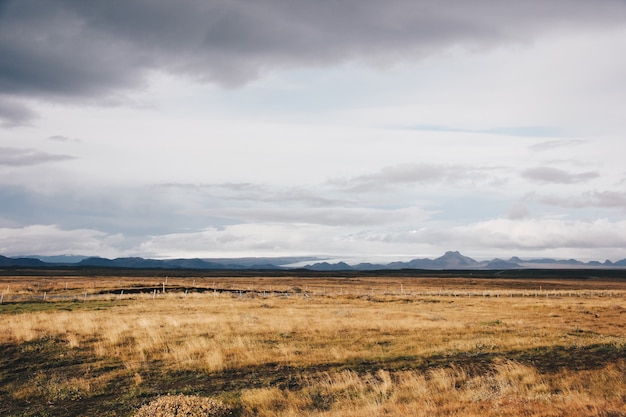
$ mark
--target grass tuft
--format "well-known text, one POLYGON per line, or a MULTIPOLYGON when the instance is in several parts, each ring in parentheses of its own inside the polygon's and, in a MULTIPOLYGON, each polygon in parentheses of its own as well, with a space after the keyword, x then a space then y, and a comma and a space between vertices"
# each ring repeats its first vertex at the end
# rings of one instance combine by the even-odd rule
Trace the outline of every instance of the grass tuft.
POLYGON ((205 397, 193 396, 180 394, 178 395, 168 395, 160 397, 148 404, 140 408, 134 415, 134 417, 226 417, 235 416, 233 408, 226 405, 221 401, 205 397))

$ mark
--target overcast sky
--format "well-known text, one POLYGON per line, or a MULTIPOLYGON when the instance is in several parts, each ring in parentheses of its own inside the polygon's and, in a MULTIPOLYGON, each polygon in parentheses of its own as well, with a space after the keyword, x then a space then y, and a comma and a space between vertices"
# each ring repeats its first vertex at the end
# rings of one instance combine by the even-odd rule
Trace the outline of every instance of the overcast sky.
POLYGON ((6 256, 74 254, 103 256, 190 257, 317 255, 356 260, 407 259, 439 256, 448 249, 478 259, 513 256, 619 260, 626 257, 626 1, 622 0, 386 0, 291 1, 287 0, 101 0, 1 0, 0 5, 0 253, 6 256))

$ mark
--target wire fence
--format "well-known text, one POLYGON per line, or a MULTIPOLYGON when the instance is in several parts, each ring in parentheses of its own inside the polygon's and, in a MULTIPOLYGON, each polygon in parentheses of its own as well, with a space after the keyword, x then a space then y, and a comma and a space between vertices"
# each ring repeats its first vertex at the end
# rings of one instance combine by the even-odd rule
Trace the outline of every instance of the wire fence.
POLYGON ((157 299, 167 297, 207 296, 212 297, 222 296, 241 297, 297 297, 305 299, 316 297, 358 297, 367 299, 384 298, 399 298, 408 299, 431 298, 533 298, 556 299, 569 297, 588 298, 608 298, 623 299, 625 292, 614 290, 548 290, 544 289, 528 290, 503 289, 495 290, 425 290, 406 288, 402 286, 393 289, 387 288, 357 288, 352 286, 328 287, 293 287, 285 289, 275 289, 270 286, 266 288, 233 288, 168 286, 163 284, 158 286, 106 289, 97 291, 83 290, 73 290, 69 288, 40 291, 7 291, 0 293, 0 304, 36 302, 73 302, 157 299))

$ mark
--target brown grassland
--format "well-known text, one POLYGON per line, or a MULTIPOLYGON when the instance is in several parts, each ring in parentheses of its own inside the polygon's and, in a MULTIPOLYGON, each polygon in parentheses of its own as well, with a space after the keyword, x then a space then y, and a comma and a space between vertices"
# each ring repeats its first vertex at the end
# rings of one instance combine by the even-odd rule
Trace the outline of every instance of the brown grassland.
POLYGON ((504 279, 464 276, 444 278, 381 276, 185 277, 64 276, 10 275, 0 276, 0 322, 0 416, 126 416, 221 415, 272 417, 295 416, 323 417, 380 416, 626 416, 626 278, 549 279, 529 278, 504 279))

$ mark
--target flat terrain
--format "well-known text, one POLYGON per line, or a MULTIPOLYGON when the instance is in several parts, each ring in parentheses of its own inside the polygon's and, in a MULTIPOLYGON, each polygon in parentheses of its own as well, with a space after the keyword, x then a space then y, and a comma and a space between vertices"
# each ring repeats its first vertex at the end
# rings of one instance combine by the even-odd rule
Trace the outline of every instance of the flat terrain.
POLYGON ((230 407, 233 415, 248 416, 479 416, 519 415, 536 416, 626 416, 626 274, 622 271, 575 271, 436 272, 415 271, 356 273, 181 271, 90 270, 0 270, 2 332, 0 338, 0 416, 132 416, 140 407, 168 393, 219 399, 230 407))

